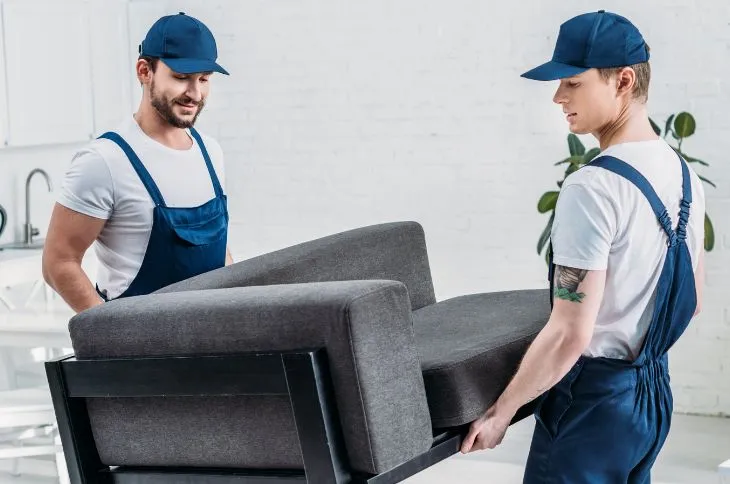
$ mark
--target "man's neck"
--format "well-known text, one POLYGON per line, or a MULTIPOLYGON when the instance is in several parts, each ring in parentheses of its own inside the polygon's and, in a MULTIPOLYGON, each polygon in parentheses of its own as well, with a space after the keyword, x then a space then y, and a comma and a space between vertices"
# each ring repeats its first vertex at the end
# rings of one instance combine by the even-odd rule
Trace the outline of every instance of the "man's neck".
POLYGON ((657 140, 659 137, 654 131, 649 121, 645 103, 632 102, 623 108, 616 119, 612 122, 606 125, 594 135, 599 141, 601 151, 613 145, 630 142, 657 140))
POLYGON ((134 119, 145 134, 156 141, 172 149, 185 150, 189 149, 192 145, 192 141, 185 130, 171 125, 164 119, 159 114, 155 108, 149 104, 142 103, 134 115, 134 119))

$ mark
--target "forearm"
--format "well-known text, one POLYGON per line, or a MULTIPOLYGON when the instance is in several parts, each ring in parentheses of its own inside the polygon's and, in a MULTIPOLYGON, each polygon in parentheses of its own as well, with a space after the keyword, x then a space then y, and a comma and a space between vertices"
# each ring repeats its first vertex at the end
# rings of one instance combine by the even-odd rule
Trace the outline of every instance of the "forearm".
POLYGON ((64 300, 73 310, 77 313, 103 303, 103 301, 97 293, 92 283, 82 268, 80 262, 73 261, 61 261, 50 264, 44 271, 44 276, 46 281, 64 300))
POLYGON ((512 415, 524 405, 535 399, 559 382, 568 372, 580 357, 583 345, 574 336, 569 334, 564 325, 560 326, 549 322, 534 340, 525 355, 515 376, 495 404, 497 412, 506 412, 512 415))

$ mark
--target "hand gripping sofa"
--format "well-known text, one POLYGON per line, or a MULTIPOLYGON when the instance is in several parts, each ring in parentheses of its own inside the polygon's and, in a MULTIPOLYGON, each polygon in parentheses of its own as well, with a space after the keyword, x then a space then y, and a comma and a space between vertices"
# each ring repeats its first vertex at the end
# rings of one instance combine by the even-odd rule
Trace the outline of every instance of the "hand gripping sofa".
MULTIPOLYGON (((68 322, 75 354, 45 363, 71 480, 78 483, 264 483, 289 482, 330 483, 396 483, 457 452, 469 424, 494 402, 514 374, 529 344, 548 320, 550 307, 547 290, 522 290, 467 295, 436 302, 423 229, 415 222, 395 222, 354 229, 256 257, 170 285, 153 294, 116 300, 78 314, 68 322)), ((524 407, 514 421, 531 414, 532 408, 524 407)))

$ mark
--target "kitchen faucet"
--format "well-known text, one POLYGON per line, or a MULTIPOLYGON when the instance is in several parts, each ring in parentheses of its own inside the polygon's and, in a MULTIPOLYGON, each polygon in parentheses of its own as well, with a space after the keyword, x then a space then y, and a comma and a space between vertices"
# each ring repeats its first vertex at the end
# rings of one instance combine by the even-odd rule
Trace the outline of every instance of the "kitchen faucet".
POLYGON ((51 181, 49 175, 42 169, 36 168, 29 173, 26 180, 25 191, 25 213, 24 236, 24 244, 32 244, 33 240, 33 237, 39 234, 39 229, 31 224, 30 217, 30 182, 35 174, 40 174, 45 178, 49 192, 53 190, 51 181))

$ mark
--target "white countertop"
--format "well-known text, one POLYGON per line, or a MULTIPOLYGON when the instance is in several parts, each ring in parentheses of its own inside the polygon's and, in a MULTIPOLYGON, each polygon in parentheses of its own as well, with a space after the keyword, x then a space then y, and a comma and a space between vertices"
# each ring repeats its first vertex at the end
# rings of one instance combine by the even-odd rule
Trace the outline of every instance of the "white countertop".
POLYGON ((8 261, 19 260, 30 258, 42 258, 42 249, 4 249, 0 251, 0 263, 8 261))

